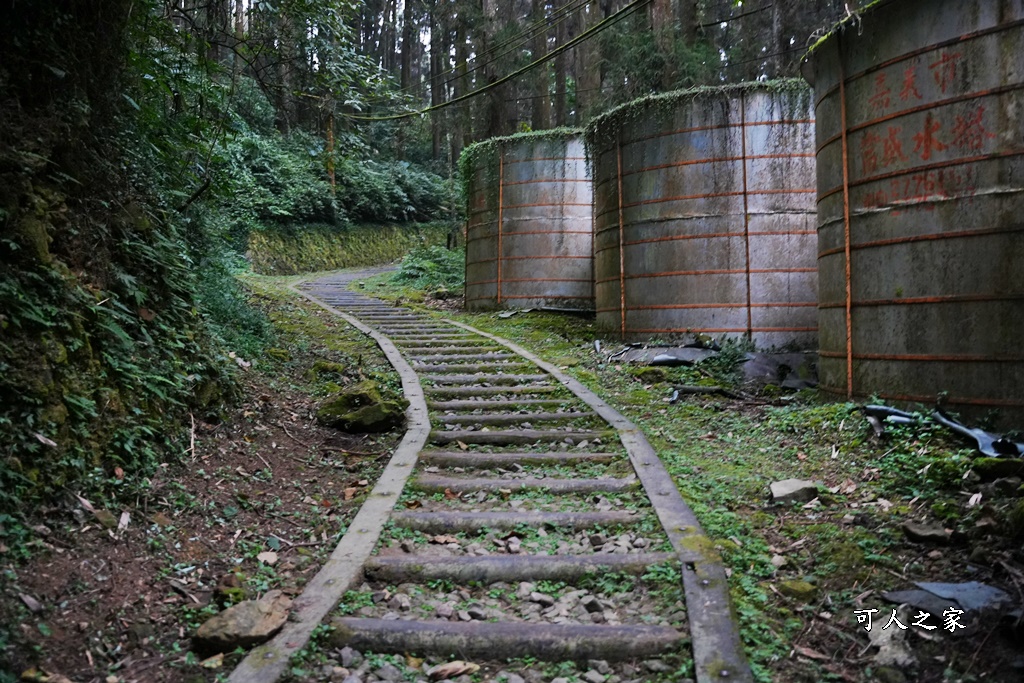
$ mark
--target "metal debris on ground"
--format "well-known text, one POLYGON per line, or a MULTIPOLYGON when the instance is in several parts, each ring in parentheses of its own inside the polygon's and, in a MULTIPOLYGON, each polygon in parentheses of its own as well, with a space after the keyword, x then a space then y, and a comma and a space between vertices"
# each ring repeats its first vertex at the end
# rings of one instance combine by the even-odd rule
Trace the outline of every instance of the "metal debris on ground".
POLYGON ((975 428, 968 427, 957 421, 940 410, 935 410, 928 416, 904 411, 884 405, 867 405, 860 407, 878 438, 885 434, 885 425, 915 425, 932 421, 974 441, 977 451, 986 457, 1019 457, 1024 455, 1024 443, 1015 442, 1002 435, 975 428))

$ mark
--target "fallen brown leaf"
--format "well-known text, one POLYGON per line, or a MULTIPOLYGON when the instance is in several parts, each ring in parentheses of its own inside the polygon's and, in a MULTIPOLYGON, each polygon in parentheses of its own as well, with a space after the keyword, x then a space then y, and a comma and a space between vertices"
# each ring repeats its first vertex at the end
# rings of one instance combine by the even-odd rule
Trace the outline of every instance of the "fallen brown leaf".
POLYGON ((433 681, 445 680, 467 674, 472 674, 480 670, 480 666, 472 663, 457 660, 452 662, 439 665, 432 668, 427 671, 428 677, 433 681))
POLYGON ((798 645, 794 645, 794 650, 798 655, 812 659, 823 661, 830 661, 831 657, 809 648, 798 645))
POLYGON ((442 544, 455 543, 459 543, 459 539, 452 535, 438 535, 436 536, 430 537, 430 541, 434 543, 442 544))
POLYGON ((213 669, 221 667, 224 662, 224 653, 219 653, 199 662, 201 667, 209 669, 213 669))
POLYGON ((449 500, 454 500, 459 498, 460 494, 456 492, 452 492, 450 488, 446 488, 444 492, 444 497, 449 500))

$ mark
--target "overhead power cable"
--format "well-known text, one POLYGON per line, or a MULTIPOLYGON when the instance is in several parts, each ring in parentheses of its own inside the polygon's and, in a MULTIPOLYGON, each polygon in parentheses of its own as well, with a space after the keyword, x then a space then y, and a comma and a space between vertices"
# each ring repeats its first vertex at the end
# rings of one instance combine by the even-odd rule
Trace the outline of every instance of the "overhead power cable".
MULTIPOLYGON (((472 61, 475 65, 463 74, 456 73, 461 64, 457 64, 439 72, 431 80, 455 73, 454 77, 441 81, 440 86, 445 86, 476 71, 513 52, 531 42, 541 30, 546 32, 567 20, 574 14, 585 7, 592 0, 573 0, 549 14, 530 22, 516 33, 489 47, 475 56, 472 61), (481 63, 479 61, 499 50, 506 50, 500 54, 494 56, 481 63)), ((421 88, 421 83, 396 91, 400 93, 410 92, 421 88)))
MULTIPOLYGON (((460 78, 466 77, 488 65, 514 52, 533 41, 540 30, 532 29, 519 33, 522 39, 514 45, 510 45, 512 39, 504 41, 504 45, 509 45, 508 49, 481 63, 477 63, 463 74, 458 74, 453 78, 445 80, 441 85, 446 85, 460 78)), ((550 21, 557 16, 558 12, 552 14, 550 19, 539 20, 534 23, 545 31, 566 21, 573 14, 577 12, 587 5, 590 0, 580 0, 575 7, 568 5, 563 9, 567 11, 555 21, 550 21)))
POLYGON ((635 0, 618 11, 542 57, 511 73, 483 87, 461 96, 439 104, 404 113, 382 116, 366 116, 350 114, 343 114, 348 118, 361 121, 378 121, 397 120, 420 115, 444 108, 477 96, 500 86, 554 58, 563 52, 572 48, 594 35, 616 23, 632 12, 648 4, 653 0, 635 0))
POLYGON ((768 3, 757 8, 726 18, 721 19, 716 21, 699 24, 699 28, 706 28, 715 26, 719 26, 724 23, 728 23, 753 14, 763 11, 772 7, 775 3, 768 3))

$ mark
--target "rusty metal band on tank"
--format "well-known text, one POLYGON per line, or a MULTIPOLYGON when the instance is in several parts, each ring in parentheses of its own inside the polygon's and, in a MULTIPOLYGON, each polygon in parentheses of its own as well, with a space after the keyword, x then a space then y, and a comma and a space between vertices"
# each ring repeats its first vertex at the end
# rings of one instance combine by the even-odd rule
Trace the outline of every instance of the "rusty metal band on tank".
POLYGON ((485 310, 499 308, 544 308, 593 311, 592 202, 591 183, 582 142, 577 132, 557 131, 490 140, 466 149, 469 162, 462 167, 467 176, 466 303, 467 310, 485 310))
POLYGON ((803 82, 792 80, 689 90, 639 100, 599 117, 587 127, 587 140, 593 157, 595 204, 595 285, 598 326, 630 340, 700 333, 715 337, 747 337, 760 347, 815 347, 817 338, 817 288, 813 122, 810 91, 803 82))
POLYGON ((824 389, 849 396, 877 395, 892 401, 933 402, 942 393, 951 407, 970 412, 1000 409, 1010 424, 1024 424, 1024 177, 1024 0, 907 0, 880 3, 836 29, 815 47, 803 64, 804 76, 814 85, 817 128, 821 383, 824 389))

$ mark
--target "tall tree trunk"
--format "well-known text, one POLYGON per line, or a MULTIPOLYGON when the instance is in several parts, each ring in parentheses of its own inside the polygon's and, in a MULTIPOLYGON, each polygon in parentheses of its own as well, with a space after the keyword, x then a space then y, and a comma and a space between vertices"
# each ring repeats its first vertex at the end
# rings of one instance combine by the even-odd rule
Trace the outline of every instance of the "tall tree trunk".
POLYGON ((402 33, 401 56, 401 78, 400 82, 402 90, 407 92, 411 86, 412 78, 413 43, 413 23, 412 0, 404 0, 402 33))
MULTIPOLYGON (((433 10, 430 14, 430 100, 431 106, 436 106, 442 103, 442 80, 441 73, 443 66, 441 51, 443 42, 437 15, 438 5, 444 0, 435 0, 433 10)), ((432 156, 435 160, 441 158, 442 124, 441 111, 431 111, 432 156)))
POLYGON ((290 17, 282 11, 278 16, 276 36, 279 46, 279 53, 276 68, 277 72, 276 93, 277 127, 281 133, 286 134, 290 132, 293 121, 293 106, 295 42, 291 25, 290 17))
POLYGON ((689 48, 696 44, 699 18, 698 0, 676 0, 678 4, 679 35, 681 39, 689 48))
MULTIPOLYGON (((556 127, 562 127, 567 125, 567 82, 568 56, 566 52, 562 52, 555 57, 554 64, 555 71, 554 116, 554 123, 556 127)), ((561 46, 569 39, 566 25, 567 21, 563 20, 557 24, 556 33, 556 45, 561 46)), ((564 0, 560 5, 564 6, 568 0, 564 0)))
POLYGON ((396 40, 396 0, 387 0, 384 10, 383 19, 382 36, 379 54, 381 65, 385 72, 393 75, 394 69, 395 46, 396 40))
MULTIPOLYGON (((549 70, 549 65, 545 63, 534 71, 534 81, 533 98, 531 102, 531 129, 536 130, 543 130, 550 127, 549 70)), ((531 17, 536 32, 531 53, 532 62, 547 56, 548 50, 548 32, 546 28, 546 0, 532 0, 531 17)))
MULTIPOLYGON (((576 62, 577 66, 576 121, 579 126, 585 123, 592 113, 600 93, 601 79, 600 69, 601 63, 600 46, 596 38, 590 38, 574 49, 577 55, 576 62)), ((600 0, 590 0, 583 11, 581 27, 581 31, 588 30, 603 19, 600 0)))
MULTIPOLYGON (((456 99, 466 94, 469 89, 468 61, 469 49, 467 38, 468 19, 464 11, 459 11, 456 17, 455 48, 455 58, 456 62, 454 71, 453 94, 456 99)), ((469 102, 458 104, 453 112, 452 160, 458 159, 463 148, 469 144, 472 139, 472 134, 469 123, 469 102)))
POLYGON ((663 66, 660 81, 661 89, 667 90, 673 87, 678 72, 675 63, 675 43, 677 36, 679 9, 679 0, 653 0, 649 6, 650 27, 655 39, 655 43, 663 61, 663 66))
MULTIPOLYGON (((485 85, 489 88, 485 96, 487 104, 486 125, 486 137, 493 137, 503 135, 505 131, 505 88, 501 86, 494 87, 495 82, 499 79, 498 67, 493 59, 483 68, 485 85)), ((487 55, 489 48, 497 42, 496 37, 503 22, 499 11, 498 0, 483 0, 484 21, 484 39, 481 52, 487 55)))
POLYGON ((245 8, 246 4, 245 0, 234 0, 234 51, 232 51, 231 64, 232 84, 237 83, 237 79, 242 67, 242 61, 237 52, 245 38, 245 29, 246 19, 245 8))
POLYGON ((785 56, 781 52, 789 46, 784 43, 784 9, 781 2, 775 1, 771 9, 771 28, 770 39, 766 46, 768 57, 766 68, 766 72, 769 78, 776 78, 783 75, 785 56))

